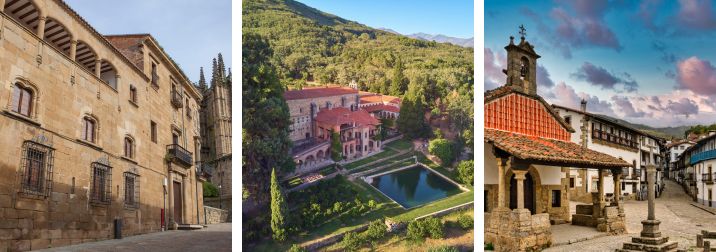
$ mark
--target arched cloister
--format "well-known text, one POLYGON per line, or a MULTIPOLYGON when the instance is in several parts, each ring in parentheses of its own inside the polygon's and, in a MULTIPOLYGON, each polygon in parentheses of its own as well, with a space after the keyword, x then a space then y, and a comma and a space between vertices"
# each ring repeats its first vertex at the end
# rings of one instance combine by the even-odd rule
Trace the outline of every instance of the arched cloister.
POLYGON ((75 61, 81 65, 85 69, 95 74, 96 62, 98 58, 97 55, 93 49, 86 43, 82 41, 78 41, 77 44, 76 57, 75 61))
POLYGON ((30 30, 36 34, 38 34, 38 28, 40 21, 41 14, 40 9, 36 6, 34 2, 30 0, 6 0, 4 7, 4 12, 20 23, 21 25, 30 30))
POLYGON ((71 47, 72 41, 73 36, 67 28, 67 27, 62 24, 55 19, 50 17, 46 18, 46 23, 44 31, 44 40, 70 58, 71 47))
POLYGON ((115 67, 108 61, 103 59, 101 62, 99 74, 100 79, 111 86, 115 89, 117 89, 117 72, 115 67))

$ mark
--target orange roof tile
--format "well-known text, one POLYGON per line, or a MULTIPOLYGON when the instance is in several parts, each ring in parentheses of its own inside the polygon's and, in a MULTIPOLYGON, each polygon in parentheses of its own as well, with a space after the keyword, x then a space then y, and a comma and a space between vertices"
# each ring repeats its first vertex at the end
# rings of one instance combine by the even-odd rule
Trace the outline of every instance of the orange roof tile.
POLYGON ((317 88, 305 88, 301 90, 291 90, 284 92, 284 98, 287 100, 293 100, 314 98, 334 96, 352 94, 358 94, 358 91, 354 89, 346 87, 319 87, 317 88))
POLYGON ((399 113, 400 109, 398 107, 390 105, 380 104, 376 104, 378 105, 372 105, 363 107, 362 109, 366 110, 368 112, 383 111, 387 111, 397 113, 399 113))
POLYGON ((321 110, 318 113, 315 119, 317 122, 321 122, 333 125, 349 124, 356 123, 356 125, 377 125, 380 123, 378 119, 374 117, 365 110, 361 109, 355 111, 351 111, 350 109, 342 107, 337 107, 337 108, 321 110))

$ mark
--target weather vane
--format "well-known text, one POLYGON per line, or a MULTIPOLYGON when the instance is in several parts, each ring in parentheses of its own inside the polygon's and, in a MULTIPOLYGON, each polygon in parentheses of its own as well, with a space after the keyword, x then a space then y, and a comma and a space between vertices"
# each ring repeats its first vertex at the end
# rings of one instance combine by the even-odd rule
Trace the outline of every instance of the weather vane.
POLYGON ((526 30, 522 24, 519 27, 519 31, 520 29, 519 34, 523 37, 525 37, 526 33, 526 30))

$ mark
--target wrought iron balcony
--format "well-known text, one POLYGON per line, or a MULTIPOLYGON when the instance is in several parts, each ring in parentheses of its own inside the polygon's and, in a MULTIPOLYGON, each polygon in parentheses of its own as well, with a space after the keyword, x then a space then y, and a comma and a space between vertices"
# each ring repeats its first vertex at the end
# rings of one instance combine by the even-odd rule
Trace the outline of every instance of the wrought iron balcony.
POLYGON ((702 181, 708 184, 713 184, 714 182, 714 174, 708 173, 704 174, 702 174, 702 181))
POLYGON ((172 145, 167 145, 167 157, 168 161, 175 162, 183 165, 187 167, 191 166, 193 164, 192 153, 188 151, 182 147, 177 144, 170 144, 172 145))
POLYGON ((172 90, 171 93, 171 101, 172 105, 176 108, 181 108, 183 105, 183 99, 182 94, 175 90, 172 90))

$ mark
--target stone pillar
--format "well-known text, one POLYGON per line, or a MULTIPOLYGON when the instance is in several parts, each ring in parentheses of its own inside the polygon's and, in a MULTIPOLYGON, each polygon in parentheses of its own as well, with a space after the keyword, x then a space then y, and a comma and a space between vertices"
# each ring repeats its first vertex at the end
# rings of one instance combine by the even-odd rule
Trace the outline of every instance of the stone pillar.
POLYGON ((498 188, 497 207, 500 208, 505 208, 505 175, 505 168, 507 164, 508 163, 506 159, 499 158, 497 159, 498 173, 498 188))
POLYGON ((647 166, 647 186, 648 208, 648 220, 655 220, 655 179, 656 167, 652 164, 651 164, 647 166))
POLYGON ((614 192, 613 190, 614 197, 613 201, 614 205, 619 207, 620 209, 621 207, 620 201, 619 199, 621 195, 621 178, 622 174, 620 169, 614 169, 612 170, 614 186, 614 192))
POLYGON ((605 197, 604 199, 605 194, 604 185, 604 170, 600 169, 598 171, 598 198, 600 203, 605 202, 605 197))
POLYGON ((525 174, 526 176, 527 171, 517 170, 513 170, 514 173, 517 186, 517 209, 524 209, 524 180, 526 179, 525 174))
POLYGON ((100 78, 101 70, 101 61, 98 56, 95 57, 99 58, 95 60, 95 75, 99 78, 100 78))
POLYGON ((39 17, 38 24, 36 32, 37 36, 42 40, 44 40, 44 33, 46 21, 46 16, 43 15, 39 17))
POLYGON ((70 49, 69 56, 72 61, 76 61, 76 59, 77 43, 78 43, 77 40, 72 39, 71 41, 71 45, 70 49))

